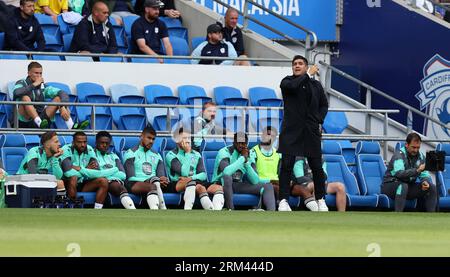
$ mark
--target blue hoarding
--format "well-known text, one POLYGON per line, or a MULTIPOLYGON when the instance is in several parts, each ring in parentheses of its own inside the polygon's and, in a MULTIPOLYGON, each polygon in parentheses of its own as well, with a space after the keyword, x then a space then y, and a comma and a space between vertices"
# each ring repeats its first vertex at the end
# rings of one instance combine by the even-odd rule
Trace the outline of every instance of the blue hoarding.
MULTIPOLYGON (((337 0, 252 0, 276 13, 316 33, 318 37, 319 41, 337 41, 336 29, 337 9, 337 0)), ((249 15, 279 31, 295 39, 305 40, 305 33, 300 30, 253 5, 248 6, 249 15)), ((282 37, 251 21, 248 28, 270 39, 284 39, 282 37)), ((193 0, 196 2, 220 14, 224 15, 226 11, 225 7, 211 0, 193 0)), ((244 0, 220 0, 243 12, 244 0)), ((242 24, 242 17, 239 22, 242 24)))

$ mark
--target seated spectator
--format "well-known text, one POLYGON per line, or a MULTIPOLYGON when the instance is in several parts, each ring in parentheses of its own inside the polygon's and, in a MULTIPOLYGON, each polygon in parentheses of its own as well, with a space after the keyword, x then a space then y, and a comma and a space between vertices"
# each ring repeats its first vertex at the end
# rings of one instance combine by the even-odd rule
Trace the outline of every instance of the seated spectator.
POLYGON ((156 137, 156 131, 150 126, 146 126, 142 132, 140 138, 140 143, 136 146, 125 153, 123 157, 127 179, 126 185, 128 190, 137 195, 141 195, 146 198, 149 208, 153 210, 166 209, 163 194, 161 187, 166 187, 169 182, 165 174, 164 164, 161 155, 151 149, 156 137))
POLYGON ((197 195, 204 210, 222 210, 224 202, 222 186, 217 184, 209 185, 206 180, 207 176, 203 161, 200 153, 192 149, 190 131, 181 127, 175 131, 174 136, 177 146, 176 148, 168 152, 165 159, 167 171, 171 181, 165 189, 166 192, 177 193, 184 192, 184 210, 191 210, 193 206, 197 195), (214 195, 212 203, 209 197, 209 194, 214 195))
MULTIPOLYGON (((167 26, 158 18, 159 14, 159 9, 163 4, 158 0, 145 0, 145 14, 138 19, 133 23, 131 31, 132 49, 133 54, 160 55, 164 55, 164 53, 161 44, 161 39, 164 44, 164 47, 166 51, 166 55, 173 56, 173 51, 172 46, 169 40, 167 26)), ((158 59, 160 63, 164 63, 163 59, 158 59)))
POLYGON ((96 136, 96 147, 95 152, 96 158, 98 162, 98 169, 102 171, 104 170, 106 171, 110 169, 117 169, 116 173, 107 175, 105 176, 108 181, 108 191, 115 196, 119 196, 122 204, 124 208, 129 209, 136 209, 133 201, 130 197, 127 190, 124 185, 126 178, 126 174, 122 163, 119 158, 115 153, 110 151, 112 136, 108 132, 104 131, 99 131, 96 136))
POLYGON ((41 146, 37 146, 30 149, 21 163, 17 173, 18 175, 25 174, 51 174, 55 176, 57 180, 57 191, 58 195, 65 195, 65 188, 63 180, 63 172, 61 165, 60 157, 64 152, 62 149, 56 132, 52 131, 42 134, 40 141, 41 146))
MULTIPOLYGON (((239 58, 248 58, 245 54, 244 44, 242 32, 240 28, 237 25, 239 14, 237 10, 233 8, 228 8, 225 17, 225 25, 223 31, 224 40, 231 42, 234 47, 239 58)), ((233 64, 238 65, 243 65, 247 66, 251 65, 249 61, 237 61, 233 64)))
POLYGON ((104 2, 96 2, 93 7, 91 15, 82 19, 80 23, 76 27, 69 51, 71 52, 88 53, 97 53, 116 54, 118 51, 115 33, 111 24, 108 20, 109 13, 108 8, 104 2))
POLYGON ((407 135, 405 146, 396 151, 389 162, 381 187, 381 193, 385 194, 395 200, 395 212, 403 212, 407 200, 422 198, 424 199, 425 208, 427 212, 435 212, 437 203, 437 191, 436 187, 433 183, 429 172, 425 170, 425 156, 420 152, 421 138, 417 133, 411 133, 407 135))
MULTIPOLYGON (((181 18, 181 14, 175 7, 174 0, 161 0, 161 1, 164 5, 164 6, 160 8, 160 16, 164 17, 177 18, 181 18)), ((146 0, 137 0, 135 4, 134 9, 136 13, 137 14, 141 16, 144 14, 144 1, 146 0)))
POLYGON ((234 141, 232 146, 227 146, 219 150, 215 162, 212 183, 218 184, 222 184, 225 196, 225 205, 227 209, 234 210, 233 193, 238 193, 253 194, 259 196, 262 194, 262 200, 267 210, 275 211, 275 200, 273 188, 270 183, 260 183, 260 182, 254 161, 249 154, 249 150, 247 146, 248 142, 248 136, 244 133, 236 133, 234 136, 234 141))
POLYGON ((101 209, 106 198, 108 190, 108 181, 105 177, 117 173, 118 169, 114 167, 114 168, 98 170, 99 168, 98 162, 96 158, 95 152, 91 146, 87 145, 87 135, 83 132, 76 132, 73 136, 73 143, 64 145, 63 150, 64 152, 61 158, 62 162, 62 167, 64 174, 64 180, 68 195, 73 200, 75 200, 77 195, 77 191, 84 192, 96 192, 95 209, 101 209))
POLYGON ((193 132, 194 136, 192 136, 192 148, 196 151, 200 152, 201 150, 200 148, 204 139, 204 135, 225 135, 227 132, 227 130, 216 124, 215 117, 216 117, 217 107, 215 103, 211 102, 207 102, 202 105, 202 110, 198 116, 194 119, 193 124, 193 132))
MULTIPOLYGON (((194 57, 206 56, 207 57, 224 57, 237 58, 237 55, 233 45, 227 41, 223 41, 222 27, 216 23, 208 26, 207 29, 207 41, 202 42, 193 52, 192 55, 194 57)), ((235 64, 233 60, 212 59, 204 60, 194 59, 190 62, 193 64, 210 64, 231 65, 235 64)))
MULTIPOLYGON (((304 200, 305 206, 312 211, 320 211, 327 212, 329 207, 320 205, 315 199, 314 192, 314 185, 311 171, 308 165, 306 157, 297 157, 294 166, 294 177, 291 183, 291 196, 302 197, 304 200)), ((338 211, 345 211, 346 207, 346 196, 345 185, 340 182, 333 182, 329 183, 326 183, 326 194, 336 194, 336 206, 338 211)), ((327 175, 326 164, 324 161, 322 166, 325 173, 327 175)))
POLYGON ((35 4, 35 8, 37 13, 40 13, 45 14, 52 17, 56 25, 57 23, 57 16, 62 13, 68 12, 68 0, 37 0, 35 4))
POLYGON ((45 48, 45 41, 42 29, 38 21, 34 15, 34 0, 21 0, 19 8, 15 8, 8 21, 5 36, 5 43, 4 48, 5 50, 26 51, 43 51, 45 48))
MULTIPOLYGON (((14 88, 13 97, 14 95, 13 101, 34 102, 43 102, 49 98, 54 102, 70 102, 67 93, 57 88, 45 85, 42 76, 42 65, 37 62, 31 62, 28 66, 28 76, 24 79, 17 81, 14 88)), ((44 105, 20 105, 18 110, 19 124, 19 128, 48 128, 57 111, 59 110, 62 118, 64 119, 68 129, 84 129, 89 125, 89 121, 86 120, 80 123, 74 123, 67 108, 63 106, 49 106, 45 107, 44 105)))

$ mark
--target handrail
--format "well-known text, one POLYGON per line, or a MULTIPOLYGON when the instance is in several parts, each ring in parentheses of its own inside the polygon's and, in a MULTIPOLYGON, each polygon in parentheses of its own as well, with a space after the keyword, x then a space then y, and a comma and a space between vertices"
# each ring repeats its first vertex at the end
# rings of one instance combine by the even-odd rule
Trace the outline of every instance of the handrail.
MULTIPOLYGON (((371 108, 371 92, 374 92, 379 95, 406 109, 408 110, 407 121, 408 133, 412 128, 412 112, 423 117, 438 125, 448 129, 450 128, 450 124, 445 124, 426 114, 410 105, 404 103, 382 91, 360 80, 359 80, 352 76, 324 62, 320 61, 319 60, 319 64, 326 67, 328 72, 330 70, 336 73, 345 78, 350 80, 367 89, 366 103, 368 103, 367 108, 371 108)), ((331 78, 331 74, 327 74, 327 78, 331 78)), ((331 89, 328 86, 327 89, 331 89)))
POLYGON ((121 53, 113 54, 91 53, 84 53, 62 52, 51 52, 29 51, 12 51, 0 50, 0 54, 15 55, 26 55, 29 59, 33 55, 58 56, 66 56, 89 57, 111 57, 122 58, 122 62, 127 58, 143 58, 160 59, 158 58, 167 59, 176 59, 207 60, 218 60, 216 59, 225 60, 246 61, 265 62, 269 62, 290 63, 292 59, 274 58, 253 58, 249 57, 245 58, 220 57, 206 56, 200 56, 196 57, 192 56, 178 56, 156 55, 125 54, 121 53))
MULTIPOLYGON (((288 19, 277 14, 271 10, 258 3, 251 0, 245 0, 244 8, 244 12, 238 11, 238 13, 244 17, 244 29, 246 29, 248 24, 246 19, 248 19, 277 34, 298 45, 305 47, 305 57, 310 61, 310 51, 316 48, 318 43, 318 39, 316 33, 288 19), (306 33, 305 44, 285 34, 262 22, 253 17, 248 15, 248 4, 251 4, 257 7, 281 20, 301 30, 306 33), (311 43, 311 36, 312 38, 312 46, 311 43)), ((228 8, 235 8, 230 5, 220 0, 212 0, 219 4, 228 8)))

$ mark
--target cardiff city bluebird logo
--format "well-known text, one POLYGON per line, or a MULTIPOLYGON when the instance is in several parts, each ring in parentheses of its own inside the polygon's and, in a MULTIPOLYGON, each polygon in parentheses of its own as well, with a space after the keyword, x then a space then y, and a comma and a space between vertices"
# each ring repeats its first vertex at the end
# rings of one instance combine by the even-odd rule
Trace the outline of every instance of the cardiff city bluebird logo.
MULTIPOLYGON (((414 96, 420 101, 420 109, 422 110, 426 109, 427 114, 444 124, 450 123, 450 61, 444 59, 439 55, 437 54, 427 62, 423 69, 424 78, 420 82, 422 90, 414 96)), ((424 127, 424 134, 431 137, 442 138, 450 137, 450 130, 447 128, 426 120, 424 127)))

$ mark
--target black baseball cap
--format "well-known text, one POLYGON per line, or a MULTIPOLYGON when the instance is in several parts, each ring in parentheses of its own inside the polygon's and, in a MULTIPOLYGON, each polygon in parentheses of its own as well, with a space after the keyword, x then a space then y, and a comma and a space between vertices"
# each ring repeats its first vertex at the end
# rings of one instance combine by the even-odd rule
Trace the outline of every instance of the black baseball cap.
POLYGON ((164 3, 159 0, 145 0, 144 5, 144 7, 157 7, 161 8, 164 7, 164 3))
POLYGON ((222 28, 219 24, 215 23, 210 25, 207 27, 207 31, 208 35, 210 33, 222 32, 222 28))

